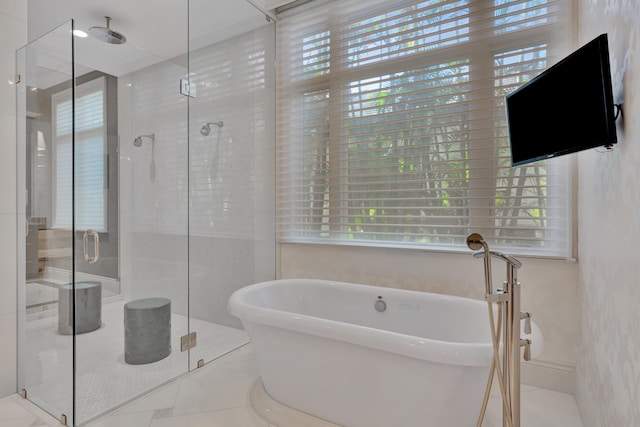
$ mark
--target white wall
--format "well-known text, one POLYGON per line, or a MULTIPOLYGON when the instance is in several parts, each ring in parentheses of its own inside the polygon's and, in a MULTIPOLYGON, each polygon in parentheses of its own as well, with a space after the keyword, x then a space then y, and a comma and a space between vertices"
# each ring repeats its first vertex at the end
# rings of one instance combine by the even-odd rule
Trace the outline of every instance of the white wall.
POLYGON ((15 77, 15 51, 26 44, 26 2, 19 0, 0 1, 0 84, 0 145, 2 152, 0 159, 0 338, 3 342, 0 346, 0 397, 16 392, 16 240, 16 220, 17 216, 16 199, 16 99, 15 86, 9 84, 15 77))
POLYGON ((603 33, 608 33, 614 91, 614 102, 624 102, 624 118, 618 120, 618 143, 613 153, 603 154, 591 150, 579 156, 579 258, 579 309, 582 314, 580 347, 577 372, 577 399, 586 427, 627 427, 640 425, 640 275, 640 247, 640 122, 636 117, 640 109, 640 1, 582 0, 579 11, 580 45, 603 33))

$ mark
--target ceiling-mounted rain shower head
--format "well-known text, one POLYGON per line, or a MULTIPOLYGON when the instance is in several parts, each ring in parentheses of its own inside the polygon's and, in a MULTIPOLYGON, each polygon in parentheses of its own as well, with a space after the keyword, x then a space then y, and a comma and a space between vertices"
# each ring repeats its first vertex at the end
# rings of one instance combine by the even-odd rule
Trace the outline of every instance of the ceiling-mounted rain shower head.
POLYGON ((210 125, 214 125, 218 127, 218 128, 222 128, 224 125, 223 121, 218 121, 220 122, 209 122, 204 124, 201 129, 200 132, 203 136, 207 136, 211 133, 211 129, 210 125))
POLYGON ((126 37, 122 34, 110 29, 110 23, 111 17, 105 15, 106 23, 106 27, 93 26, 88 29, 88 34, 97 39, 111 44, 123 44, 127 41, 126 37))
POLYGON ((155 139, 155 134, 150 134, 148 135, 141 135, 135 138, 133 144, 137 147, 141 147, 142 145, 142 138, 150 138, 154 143, 155 139))

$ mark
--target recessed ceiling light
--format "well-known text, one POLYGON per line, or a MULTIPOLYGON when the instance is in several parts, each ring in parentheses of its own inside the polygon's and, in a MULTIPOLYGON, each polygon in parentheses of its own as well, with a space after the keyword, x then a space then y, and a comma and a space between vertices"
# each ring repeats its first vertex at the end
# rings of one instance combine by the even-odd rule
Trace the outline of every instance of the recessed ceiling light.
POLYGON ((74 35, 81 38, 85 38, 89 36, 88 35, 87 33, 83 31, 78 29, 75 29, 72 31, 73 35, 74 35))

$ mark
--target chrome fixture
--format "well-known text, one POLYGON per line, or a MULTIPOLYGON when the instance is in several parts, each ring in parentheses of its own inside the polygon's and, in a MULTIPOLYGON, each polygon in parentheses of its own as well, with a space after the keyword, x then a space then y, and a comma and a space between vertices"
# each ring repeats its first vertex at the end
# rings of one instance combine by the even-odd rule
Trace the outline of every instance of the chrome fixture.
POLYGON ((150 179, 152 182, 155 181, 156 172, 155 155, 155 133, 145 135, 140 135, 134 139, 133 145, 137 147, 142 147, 143 138, 150 138, 152 145, 151 157, 150 168, 150 179))
POLYGON ((378 298, 375 303, 374 306, 375 310, 379 312, 383 312, 386 310, 387 306, 385 302, 383 301, 382 296, 378 296, 378 298))
POLYGON ((222 128, 224 125, 223 121, 219 121, 217 122, 209 122, 204 124, 200 130, 200 132, 203 136, 207 136, 210 134, 211 130, 211 125, 217 126, 218 128, 222 128))
POLYGON ((467 246, 472 250, 476 251, 483 250, 483 252, 479 252, 480 254, 484 253, 484 268, 485 276, 486 294, 492 294, 493 292, 492 284, 491 263, 488 245, 480 234, 476 233, 471 233, 467 238, 467 246))
POLYGON ((106 27, 94 26, 89 28, 88 33, 90 35, 96 39, 110 44, 123 44, 127 41, 126 37, 122 34, 111 29, 110 30, 110 25, 111 17, 105 16, 106 23, 106 27))
MULTIPOLYGON (((487 251, 489 256, 503 259, 507 263, 511 265, 516 269, 519 269, 522 265, 522 263, 511 255, 506 254, 496 251, 487 251)), ((473 253, 474 258, 486 257, 485 252, 473 253)))
POLYGON ((155 134, 151 134, 147 135, 141 135, 135 138, 133 144, 137 147, 141 147, 142 145, 142 138, 147 138, 151 139, 152 143, 156 142, 155 141, 155 134))
POLYGON ((83 253, 85 261, 91 264, 96 263, 99 259, 99 235, 95 230, 87 229, 83 235, 83 253), (88 249, 88 245, 87 243, 88 237, 93 237, 94 256, 89 256, 88 249))
POLYGON ((484 258, 485 282, 486 291, 485 299, 488 303, 493 349, 493 358, 483 403, 478 420, 477 427, 481 426, 486 410, 494 374, 498 376, 498 382, 503 403, 503 427, 520 427, 520 348, 524 347, 524 360, 531 360, 531 339, 520 339, 520 320, 525 320, 525 333, 530 333, 531 327, 531 313, 520 313, 521 291, 521 285, 517 279, 517 269, 521 268, 522 263, 511 255, 489 250, 488 245, 481 235, 475 232, 467 237, 467 245, 471 250, 478 251, 473 254, 474 258, 484 258), (493 291, 491 272, 491 258, 497 258, 503 260, 507 265, 505 288, 493 291), (500 357, 499 353, 501 328, 503 329, 502 370, 500 366, 500 357), (497 329, 492 306, 493 302, 498 304, 498 314, 497 329))
POLYGON ((181 337, 181 351, 183 352, 195 347, 196 347, 197 343, 197 334, 195 331, 181 337))

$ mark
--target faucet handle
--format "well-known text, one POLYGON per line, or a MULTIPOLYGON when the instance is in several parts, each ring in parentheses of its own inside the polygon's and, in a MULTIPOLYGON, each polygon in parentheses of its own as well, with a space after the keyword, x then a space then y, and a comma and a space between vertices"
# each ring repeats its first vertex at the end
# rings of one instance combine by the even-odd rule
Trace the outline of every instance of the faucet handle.
POLYGON ((532 333, 531 322, 531 313, 527 312, 521 312, 520 317, 521 320, 525 319, 524 329, 524 333, 526 334, 530 334, 532 333))
POLYGON ((531 359, 531 343, 532 341, 528 339, 521 339, 520 342, 520 347, 524 346, 524 360, 526 361, 530 361, 531 359))

